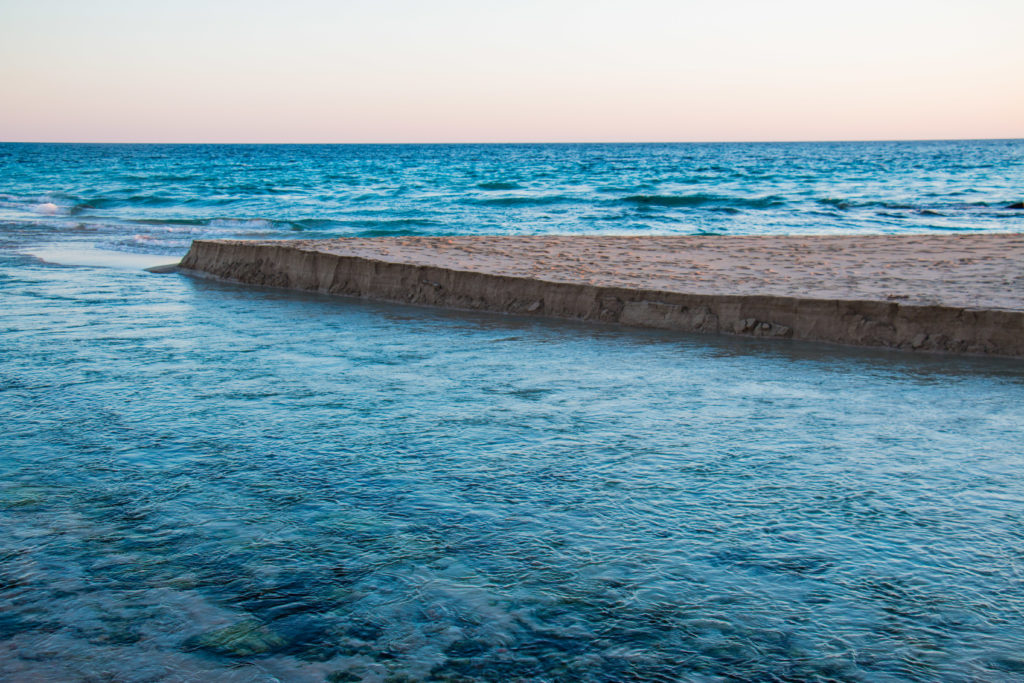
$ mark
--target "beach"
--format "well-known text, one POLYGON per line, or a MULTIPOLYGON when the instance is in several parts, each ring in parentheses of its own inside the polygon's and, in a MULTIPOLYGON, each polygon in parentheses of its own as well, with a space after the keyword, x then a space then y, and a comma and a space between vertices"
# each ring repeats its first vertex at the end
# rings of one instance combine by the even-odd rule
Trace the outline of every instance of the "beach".
POLYGON ((1018 265, 1024 261, 1024 237, 1015 234, 929 235, 787 236, 485 236, 362 238, 273 241, 215 240, 195 242, 180 265, 184 270, 249 284, 290 288, 397 302, 564 318, 693 332, 718 333, 931 351, 1016 356, 1024 355, 1024 279, 1018 265))

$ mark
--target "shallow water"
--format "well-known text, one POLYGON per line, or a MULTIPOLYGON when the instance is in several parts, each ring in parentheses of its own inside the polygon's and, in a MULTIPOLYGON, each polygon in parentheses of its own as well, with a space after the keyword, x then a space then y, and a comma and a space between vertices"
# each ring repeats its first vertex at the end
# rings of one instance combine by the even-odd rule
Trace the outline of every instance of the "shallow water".
POLYGON ((60 680, 369 680, 434 679, 627 680, 1006 680, 1024 677, 1024 399, 1024 370, 1019 362, 878 352, 818 345, 691 336, 393 306, 234 286, 128 269, 56 265, 6 252, 0 263, 0 678, 43 677, 60 680))
POLYGON ((367 146, 331 147, 0 145, 0 679, 103 680, 677 680, 1004 680, 1024 678, 1024 369, 1019 361, 914 355, 759 340, 733 340, 411 308, 231 286, 141 270, 180 257, 192 238, 406 234, 915 232, 1024 230, 1024 212, 1005 208, 1019 200, 1024 141, 762 145, 367 146))

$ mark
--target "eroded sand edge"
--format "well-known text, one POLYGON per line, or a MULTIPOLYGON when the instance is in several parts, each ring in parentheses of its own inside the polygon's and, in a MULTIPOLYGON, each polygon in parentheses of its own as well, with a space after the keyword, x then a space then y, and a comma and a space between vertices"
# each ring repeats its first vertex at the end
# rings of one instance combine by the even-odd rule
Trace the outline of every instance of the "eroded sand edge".
POLYGON ((1024 235, 914 235, 783 237, 656 236, 418 237, 275 241, 195 241, 180 266, 184 269, 241 283, 290 288, 405 303, 575 319, 694 332, 736 334, 944 352, 1024 356, 1024 235))

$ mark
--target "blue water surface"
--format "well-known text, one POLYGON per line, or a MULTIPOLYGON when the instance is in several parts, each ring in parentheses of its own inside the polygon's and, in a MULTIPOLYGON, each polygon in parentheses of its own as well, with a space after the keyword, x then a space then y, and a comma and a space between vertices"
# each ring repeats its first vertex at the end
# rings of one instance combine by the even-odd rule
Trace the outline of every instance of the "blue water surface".
MULTIPOLYGON (((812 227, 810 205, 827 196, 848 203, 823 230, 890 231, 920 230, 927 220, 907 207, 888 223, 857 202, 925 202, 912 168, 927 176, 945 158, 936 189, 971 185, 985 207, 946 217, 962 229, 1019 230, 1012 203, 1021 142, 855 144, 831 162, 834 177, 864 177, 864 185, 808 180, 808 199, 793 199, 794 178, 671 190, 655 177, 689 153, 737 174, 752 146, 332 148, 5 147, 0 253, 0 679, 184 681, 587 680, 1021 680, 1024 674, 1024 366, 1017 360, 918 355, 766 340, 719 338, 397 306, 230 285, 140 270, 152 260, 178 255, 191 236, 506 232, 555 232, 601 232, 613 211, 628 216, 611 231, 798 232, 812 227), (489 198, 572 193, 565 169, 592 164, 587 201, 486 203, 489 198), (595 156, 630 157, 651 188, 619 184, 595 156), (715 201, 677 198, 744 194, 785 203, 715 212, 715 201), (379 181, 383 198, 332 195, 343 167, 359 192, 379 181), (344 220, 408 220, 409 213, 438 224, 342 227, 344 220), (878 158, 902 173, 902 186, 868 172, 878 158), (445 172, 463 179, 455 187, 438 182, 445 172), (156 195, 160 186, 169 203, 130 198, 156 195), (1002 162, 980 169, 983 151, 1002 162)), ((794 170, 843 146, 764 146, 794 170)))
POLYGON ((979 141, 713 144, 501 145, 82 145, 0 144, 0 236, 5 242, 50 239, 54 233, 69 239, 101 241, 123 250, 181 254, 195 237, 320 237, 425 234, 545 234, 549 233, 696 234, 892 233, 942 231, 1024 231, 1024 210, 1008 208, 1024 200, 1024 140, 979 141))

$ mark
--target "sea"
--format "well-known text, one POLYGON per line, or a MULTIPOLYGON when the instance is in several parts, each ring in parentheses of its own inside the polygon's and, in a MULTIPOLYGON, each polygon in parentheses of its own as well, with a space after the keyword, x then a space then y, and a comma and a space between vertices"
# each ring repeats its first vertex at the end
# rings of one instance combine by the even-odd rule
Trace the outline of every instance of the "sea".
POLYGON ((273 239, 465 234, 783 235, 1024 232, 1024 140, 874 143, 511 145, 116 145, 0 144, 0 679, 72 681, 1024 681, 1024 366, 1019 359, 943 356, 784 341, 719 337, 404 306, 231 284, 144 269, 177 261, 195 238, 273 239))

